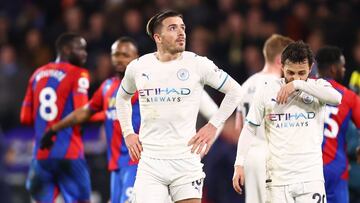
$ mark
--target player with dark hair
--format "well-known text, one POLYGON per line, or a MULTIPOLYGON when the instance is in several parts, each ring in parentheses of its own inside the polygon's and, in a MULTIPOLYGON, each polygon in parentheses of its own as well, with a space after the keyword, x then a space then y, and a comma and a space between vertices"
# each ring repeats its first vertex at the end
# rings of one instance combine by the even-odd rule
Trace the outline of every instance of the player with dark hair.
POLYGON ((360 97, 356 95, 356 93, 348 89, 344 86, 340 84, 345 74, 345 60, 344 56, 339 48, 332 46, 327 46, 318 50, 316 57, 317 66, 320 77, 325 79, 336 89, 342 94, 342 100, 340 105, 326 105, 326 116, 324 130, 324 138, 322 147, 323 155, 324 168, 325 186, 328 203, 349 203, 348 178, 349 177, 346 140, 346 136, 350 120, 352 120, 359 131, 360 127, 360 97))
MULTIPOLYGON (((117 120, 115 106, 115 99, 118 88, 124 75, 124 73, 129 62, 138 57, 138 50, 134 40, 128 37, 121 37, 112 44, 111 51, 111 58, 115 71, 116 75, 104 81, 102 84, 94 94, 91 100, 84 107, 77 109, 59 122, 53 124, 45 134, 44 134, 42 142, 45 148, 51 148, 52 144, 52 136, 61 130, 65 128, 83 123, 90 120, 91 116, 98 112, 104 112, 105 116, 105 120, 104 120, 107 143, 108 170, 111 171, 111 203, 123 203, 129 201, 131 197, 133 185, 135 180, 135 176, 137 168, 137 162, 131 161, 121 133, 121 126, 117 120)), ((140 125, 140 119, 138 97, 136 93, 132 99, 132 110, 133 114, 132 118, 132 122, 135 132, 138 132, 140 125)))
POLYGON ((241 88, 239 84, 207 58, 185 51, 186 34, 182 15, 174 11, 167 10, 158 13, 150 19, 147 25, 147 31, 151 38, 155 41, 157 48, 156 52, 144 55, 130 63, 127 68, 118 92, 116 102, 118 118, 121 124, 126 144, 132 158, 136 160, 140 159, 134 188, 136 202, 157 203, 167 201, 169 194, 173 201, 184 203, 200 203, 202 196, 202 185, 205 175, 202 168, 201 155, 208 152, 214 140, 216 131, 233 112, 238 105, 241 93, 241 88), (212 116, 209 122, 196 133, 196 119, 198 113, 204 85, 208 85, 224 93, 225 96, 218 111, 212 116), (141 117, 141 124, 139 135, 133 132, 130 115, 131 111, 130 100, 135 92, 139 92, 139 97, 141 117))
POLYGON ((35 202, 53 202, 60 191, 66 202, 89 202, 91 189, 89 173, 84 156, 83 144, 80 131, 80 126, 69 127, 57 132, 57 135, 52 137, 54 145, 51 149, 46 149, 40 146, 40 141, 42 136, 49 126, 65 117, 75 109, 79 108, 86 104, 88 100, 89 74, 87 70, 81 67, 86 61, 87 56, 86 47, 86 41, 80 35, 68 33, 63 33, 56 41, 57 58, 55 62, 49 63, 37 69, 30 78, 25 97, 22 106, 20 119, 22 124, 34 125, 35 131, 35 138, 34 157, 31 164, 26 186, 35 202))
POLYGON ((321 146, 323 135, 323 125, 325 118, 324 114, 326 104, 337 105, 341 102, 341 94, 336 91, 327 81, 320 79, 316 80, 308 78, 313 62, 313 55, 308 45, 300 41, 289 44, 283 51, 281 57, 282 69, 284 74, 284 78, 264 83, 263 87, 256 92, 252 105, 246 118, 247 122, 243 128, 239 140, 233 180, 233 187, 238 193, 242 192, 240 185, 244 185, 244 171, 243 167, 245 158, 250 147, 256 135, 257 127, 264 122, 266 139, 269 150, 269 156, 266 162, 267 176, 266 182, 267 192, 267 201, 277 203, 296 203, 325 202, 325 194, 321 146))

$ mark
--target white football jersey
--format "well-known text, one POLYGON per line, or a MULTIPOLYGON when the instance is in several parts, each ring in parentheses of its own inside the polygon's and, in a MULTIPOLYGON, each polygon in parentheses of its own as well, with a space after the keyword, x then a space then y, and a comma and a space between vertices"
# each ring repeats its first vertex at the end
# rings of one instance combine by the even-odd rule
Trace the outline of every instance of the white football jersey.
MULTIPOLYGON (((270 153, 267 163, 267 169, 273 185, 284 185, 302 182, 319 180, 323 182, 323 168, 321 146, 323 136, 323 132, 325 113, 325 104, 313 96, 302 91, 296 91, 290 95, 286 104, 278 104, 276 101, 277 94, 281 87, 285 83, 284 79, 278 79, 266 83, 263 88, 259 89, 252 101, 252 105, 246 119, 250 123, 259 126, 264 120, 266 141, 267 141, 270 153)), ((316 85, 328 86, 330 84, 324 80, 318 79, 319 80, 308 79, 307 82, 316 83, 316 85)))
POLYGON ((143 147, 142 155, 162 159, 168 159, 185 158, 199 156, 190 152, 191 147, 187 146, 189 141, 196 133, 196 122, 203 89, 205 84, 221 91, 225 83, 231 79, 229 75, 220 69, 211 61, 205 57, 199 56, 191 52, 183 52, 181 57, 175 60, 167 62, 162 62, 157 59, 154 53, 147 54, 131 62, 128 66, 120 87, 130 95, 137 90, 139 95, 141 122, 139 137, 143 147))
MULTIPOLYGON (((253 102, 254 97, 255 93, 258 89, 263 87, 265 84, 265 82, 274 80, 279 78, 276 75, 272 74, 267 74, 262 72, 258 72, 253 75, 246 80, 242 85, 243 92, 240 105, 237 107, 237 111, 241 112, 242 113, 243 121, 245 121, 247 113, 249 112, 250 107, 253 102)), ((256 128, 256 137, 261 140, 264 140, 264 128, 262 124, 261 123, 261 127, 256 128)))

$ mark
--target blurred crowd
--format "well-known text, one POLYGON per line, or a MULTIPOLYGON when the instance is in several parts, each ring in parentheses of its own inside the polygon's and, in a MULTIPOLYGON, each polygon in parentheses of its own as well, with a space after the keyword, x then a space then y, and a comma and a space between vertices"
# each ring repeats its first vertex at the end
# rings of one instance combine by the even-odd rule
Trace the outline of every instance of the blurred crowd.
MULTIPOLYGON (((81 34, 87 41, 88 58, 86 66, 91 72, 91 93, 111 74, 110 49, 111 43, 121 36, 129 36, 135 39, 139 47, 140 54, 144 54, 155 50, 155 45, 146 34, 145 29, 147 20, 159 10, 171 8, 183 13, 187 36, 187 50, 206 56, 227 72, 241 84, 252 74, 262 69, 264 63, 262 52, 262 47, 265 39, 274 33, 282 34, 296 40, 302 40, 310 44, 311 48, 315 52, 322 46, 326 44, 336 45, 342 49, 347 61, 346 66, 347 70, 344 84, 347 84, 352 71, 360 69, 360 12, 360 0, 338 1, 334 0, 202 0, 59 0, 43 1, 39 0, 9 0, 0 2, 0 144, 4 144, 2 134, 6 134, 19 127, 19 112, 22 100, 24 96, 28 79, 33 71, 38 67, 55 59, 54 41, 62 32, 73 32, 81 34)), ((217 170, 230 171, 228 180, 224 180, 214 177, 209 177, 209 181, 224 181, 229 183, 229 188, 208 189, 209 202, 231 202, 216 194, 230 193, 231 187, 232 164, 236 153, 236 137, 224 136, 225 144, 216 143, 214 147, 218 146, 217 150, 225 149, 223 153, 217 153, 212 162, 219 160, 227 166, 217 170), (222 156, 231 158, 221 160, 222 156)), ((222 96, 211 93, 216 101, 220 100, 222 96)), ((207 166, 209 171, 214 170, 211 163, 207 166)), ((5 170, 0 164, 0 173, 5 170)), ((3 145, 0 151, 4 151, 3 145)))

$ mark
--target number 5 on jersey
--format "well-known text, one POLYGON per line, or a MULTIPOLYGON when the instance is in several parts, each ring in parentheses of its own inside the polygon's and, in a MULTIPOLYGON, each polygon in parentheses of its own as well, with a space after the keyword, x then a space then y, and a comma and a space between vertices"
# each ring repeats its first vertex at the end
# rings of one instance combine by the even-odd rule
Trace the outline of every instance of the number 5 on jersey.
POLYGON ((338 111, 338 108, 333 106, 328 106, 328 104, 325 108, 326 113, 325 124, 327 124, 328 127, 325 126, 324 131, 324 135, 327 137, 332 138, 336 138, 339 130, 339 127, 337 123, 332 117, 332 115, 337 115, 338 111))

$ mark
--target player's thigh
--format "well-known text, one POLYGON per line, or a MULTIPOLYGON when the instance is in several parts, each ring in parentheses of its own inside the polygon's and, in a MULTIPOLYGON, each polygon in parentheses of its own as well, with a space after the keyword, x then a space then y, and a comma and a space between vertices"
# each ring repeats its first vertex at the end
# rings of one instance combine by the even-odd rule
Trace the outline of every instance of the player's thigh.
POLYGON ((201 202, 203 186, 204 178, 200 178, 202 179, 195 180, 191 182, 184 184, 174 186, 170 186, 170 194, 172 198, 173 201, 177 203, 199 203, 201 202))
POLYGON ((195 201, 196 199, 200 200, 202 197, 202 191, 205 174, 202 169, 203 165, 201 162, 199 157, 195 157, 191 158, 174 160, 169 160, 173 176, 172 177, 170 187, 170 194, 173 201, 177 202, 181 200, 188 200, 195 201))
POLYGON ((131 165, 133 166, 128 166, 121 169, 121 182, 122 188, 121 192, 120 201, 122 203, 128 202, 132 202, 134 198, 134 185, 137 169, 137 165, 131 165))
POLYGON ((136 175, 136 179, 134 185, 134 195, 135 203, 168 203, 169 199, 169 193, 167 183, 158 176, 156 172, 156 168, 152 162, 153 160, 142 157, 139 163, 136 175))
POLYGON ((295 202, 288 190, 287 186, 267 186, 266 189, 266 203, 293 203, 295 202))
POLYGON ((302 185, 304 185, 303 194, 299 195, 295 198, 295 203, 327 203, 325 189, 324 182, 322 181, 315 181, 311 182, 307 182, 302 185))
POLYGON ((26 183, 26 187, 29 192, 34 200, 40 202, 53 202, 58 193, 58 190, 55 183, 55 179, 52 174, 50 170, 46 167, 48 163, 41 163, 45 161, 32 160, 29 170, 29 171, 26 183))
POLYGON ((87 165, 85 159, 78 159, 74 160, 61 160, 59 163, 59 173, 58 184, 61 192, 66 202, 88 202, 90 199, 91 185, 90 181, 90 177, 87 165))

